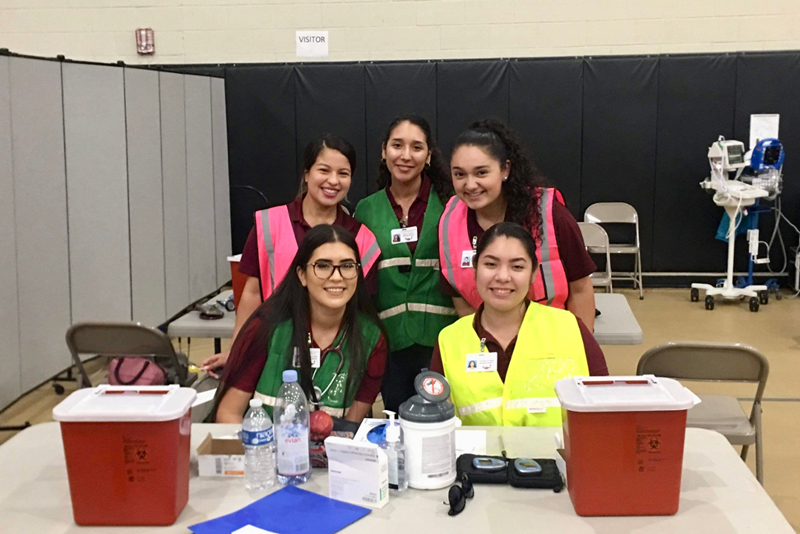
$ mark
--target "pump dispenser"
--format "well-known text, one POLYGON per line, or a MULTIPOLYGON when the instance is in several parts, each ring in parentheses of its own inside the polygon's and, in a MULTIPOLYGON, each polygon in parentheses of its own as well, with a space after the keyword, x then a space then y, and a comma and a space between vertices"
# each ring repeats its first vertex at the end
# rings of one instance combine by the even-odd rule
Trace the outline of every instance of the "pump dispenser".
POLYGON ((386 427, 385 436, 385 440, 380 443, 380 447, 384 450, 388 458, 389 476, 389 489, 398 493, 405 491, 408 486, 408 480, 405 465, 405 449, 404 444, 400 442, 400 429, 399 425, 395 419, 395 413, 385 409, 384 412, 389 418, 389 422, 386 427))

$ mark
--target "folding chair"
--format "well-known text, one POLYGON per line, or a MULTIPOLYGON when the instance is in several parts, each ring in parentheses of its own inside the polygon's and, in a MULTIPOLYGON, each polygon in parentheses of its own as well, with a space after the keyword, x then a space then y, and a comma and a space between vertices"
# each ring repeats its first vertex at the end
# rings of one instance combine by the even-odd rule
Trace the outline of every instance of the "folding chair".
POLYGON ((634 284, 639 290, 639 298, 643 300, 642 265, 641 260, 639 230, 639 219, 638 214, 634 207, 629 204, 620 202, 603 202, 590 205, 586 210, 584 216, 584 221, 599 224, 613 223, 630 224, 635 225, 635 243, 610 243, 610 255, 625 254, 633 254, 635 259, 634 273, 620 273, 612 278, 619 280, 632 280, 634 284))
POLYGON ((197 378, 197 374, 188 372, 188 360, 185 355, 176 353, 169 338, 160 330, 133 323, 79 323, 72 326, 67 330, 66 339, 74 364, 80 373, 79 387, 92 387, 91 382, 81 359, 80 354, 90 354, 109 357, 144 357, 161 364, 173 377, 175 383, 188 388, 197 378))
POLYGON ((756 458, 756 477, 763 486, 763 455, 762 412, 761 402, 769 372, 769 363, 765 356, 754 348, 741 344, 723 344, 692 342, 672 342, 649 349, 638 362, 637 375, 646 374, 693 381, 758 383, 751 412, 749 418, 735 397, 719 395, 700 395, 702 402, 689 410, 686 426, 714 430, 722 434, 734 445, 742 445, 741 458, 746 461, 749 446, 755 444, 756 458))
POLYGON ((610 248, 608 236, 605 230, 598 224, 583 222, 578 223, 587 251, 594 254, 604 254, 606 258, 605 267, 605 272, 598 272, 590 274, 590 278, 594 287, 604 287, 607 293, 613 293, 610 253, 610 248))

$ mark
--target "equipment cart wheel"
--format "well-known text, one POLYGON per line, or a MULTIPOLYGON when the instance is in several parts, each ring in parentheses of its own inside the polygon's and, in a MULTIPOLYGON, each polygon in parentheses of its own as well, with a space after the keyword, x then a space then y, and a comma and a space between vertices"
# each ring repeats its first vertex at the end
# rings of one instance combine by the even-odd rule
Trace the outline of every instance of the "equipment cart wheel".
POLYGON ((698 302, 699 300, 699 290, 696 288, 692 288, 690 294, 691 303, 692 302, 698 302))
POLYGON ((767 305, 769 302, 769 291, 767 290, 768 291, 763 291, 759 292, 759 303, 763 305, 767 305))
POLYGON ((759 309, 759 299, 756 297, 751 297, 749 303, 749 307, 751 312, 757 312, 759 309))
POLYGON ((781 300, 782 298, 782 294, 780 291, 780 289, 777 289, 775 292, 775 296, 776 300, 781 300))
POLYGON ((52 385, 56 394, 61 395, 65 394, 65 389, 62 385, 57 383, 53 383, 52 385))
POLYGON ((715 301, 713 296, 706 296, 705 299, 705 309, 708 310, 713 310, 715 305, 715 301))

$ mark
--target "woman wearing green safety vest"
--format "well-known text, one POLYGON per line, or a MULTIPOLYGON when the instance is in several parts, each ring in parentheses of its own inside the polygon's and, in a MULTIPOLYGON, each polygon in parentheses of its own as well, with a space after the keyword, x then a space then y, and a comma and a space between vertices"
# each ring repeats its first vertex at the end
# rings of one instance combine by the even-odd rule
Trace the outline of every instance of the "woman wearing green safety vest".
POLYGON ((515 223, 503 222, 490 227, 477 244, 475 267, 475 280, 482 303, 476 313, 463 317, 440 333, 430 369, 444 374, 450 383, 451 399, 456 406, 458 416, 464 425, 547 426, 561 426, 561 412, 554 390, 554 381, 571 376, 608 375, 604 354, 587 327, 571 312, 530 301, 527 296, 537 270, 536 243, 530 231, 515 223))
POLYGON ((284 369, 297 369, 301 385, 310 401, 319 403, 321 408, 332 415, 359 422, 368 414, 379 391, 384 369, 387 347, 384 331, 365 286, 357 244, 352 234, 342 227, 323 224, 310 229, 306 234, 285 277, 270 298, 258 307, 235 340, 216 400, 216 422, 240 423, 251 397, 260 397, 271 416, 284 369))
POLYGON ((439 331, 457 318, 451 297, 441 294, 438 289, 439 267, 438 240, 438 223, 445 204, 452 194, 451 181, 440 152, 434 143, 429 123, 419 115, 410 114, 393 119, 381 145, 382 151, 378 180, 379 191, 358 203, 354 216, 372 231, 382 252, 378 267, 378 291, 375 297, 376 306, 388 332, 390 350, 382 390, 383 401, 387 409, 397 412, 400 404, 415 394, 413 380, 420 370, 429 366, 432 351, 439 331))

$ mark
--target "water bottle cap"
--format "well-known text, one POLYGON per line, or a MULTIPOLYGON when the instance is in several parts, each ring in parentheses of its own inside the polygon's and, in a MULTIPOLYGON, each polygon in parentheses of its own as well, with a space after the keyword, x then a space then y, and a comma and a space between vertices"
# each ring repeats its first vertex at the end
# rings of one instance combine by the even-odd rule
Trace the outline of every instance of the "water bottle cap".
POLYGON ((261 399, 257 398, 254 398, 249 401, 249 406, 255 408, 259 408, 263 406, 263 403, 261 399))
POLYGON ((298 378, 296 370, 284 370, 282 376, 284 384, 285 383, 297 382, 298 378))

